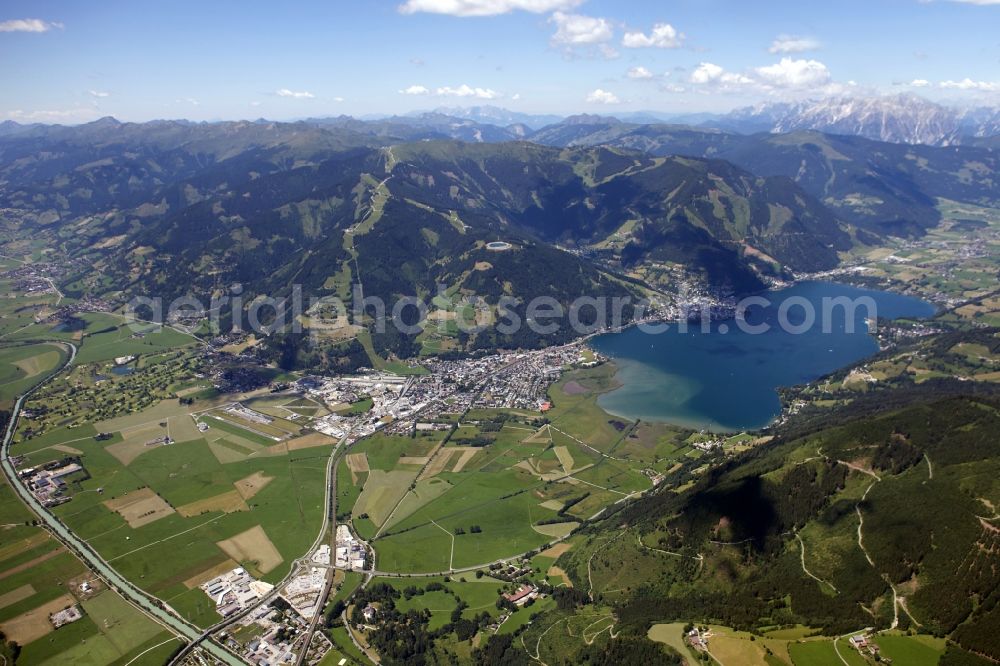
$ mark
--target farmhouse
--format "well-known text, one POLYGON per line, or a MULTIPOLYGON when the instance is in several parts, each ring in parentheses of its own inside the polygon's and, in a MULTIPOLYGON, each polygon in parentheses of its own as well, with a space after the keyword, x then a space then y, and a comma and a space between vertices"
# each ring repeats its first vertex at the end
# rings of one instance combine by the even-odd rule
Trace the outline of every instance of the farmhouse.
POLYGON ((63 495, 66 483, 63 477, 82 471, 84 468, 76 462, 69 462, 65 464, 58 463, 47 465, 45 469, 28 468, 20 471, 19 475, 24 479, 29 490, 46 506, 54 506, 69 501, 70 497, 63 495))
MULTIPOLYGON (((869 654, 874 657, 878 655, 880 650, 878 645, 868 637, 862 634, 858 634, 849 639, 851 646, 855 648, 863 655, 867 652, 869 654)), ((882 658, 881 661, 885 661, 891 664, 890 660, 882 658)))
POLYGON ((532 585, 528 584, 524 584, 513 593, 504 593, 503 596, 506 600, 520 607, 527 603, 529 600, 537 598, 538 594, 537 589, 532 585))
POLYGON ((689 644, 693 649, 707 651, 708 649, 708 641, 709 635, 707 631, 703 633, 696 627, 687 632, 686 639, 689 644))

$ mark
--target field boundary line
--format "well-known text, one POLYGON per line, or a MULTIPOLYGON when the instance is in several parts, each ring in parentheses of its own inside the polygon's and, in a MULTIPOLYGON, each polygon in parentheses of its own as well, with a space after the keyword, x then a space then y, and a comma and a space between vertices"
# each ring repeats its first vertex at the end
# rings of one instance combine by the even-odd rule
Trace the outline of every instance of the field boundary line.
POLYGON ((164 641, 145 650, 136 656, 123 666, 129 666, 141 657, 147 653, 175 640, 182 640, 178 637, 174 636, 164 641))
POLYGON ((446 529, 441 526, 433 520, 429 521, 450 536, 451 540, 451 550, 449 562, 449 571, 454 571, 453 561, 454 555, 454 549, 455 535, 446 529))
POLYGON ((225 513, 219 515, 193 527, 174 534, 154 542, 146 544, 140 547, 117 556, 106 561, 110 563, 128 555, 130 555, 150 547, 198 529, 210 523, 229 515, 225 513))

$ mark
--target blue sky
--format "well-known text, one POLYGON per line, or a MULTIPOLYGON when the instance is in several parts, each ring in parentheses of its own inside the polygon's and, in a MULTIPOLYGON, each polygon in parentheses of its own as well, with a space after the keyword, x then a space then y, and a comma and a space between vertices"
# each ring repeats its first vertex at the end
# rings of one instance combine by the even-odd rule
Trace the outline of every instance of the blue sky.
POLYGON ((228 0, 161 2, 5 0, 0 9, 0 119, 74 123, 107 115, 138 121, 156 118, 229 119, 265 117, 279 119, 346 114, 400 113, 443 106, 493 104, 525 112, 566 113, 648 110, 667 112, 723 111, 761 101, 838 95, 910 92, 954 104, 1000 104, 1000 0, 840 0, 833 2, 770 0, 311 0, 284 3, 228 0))

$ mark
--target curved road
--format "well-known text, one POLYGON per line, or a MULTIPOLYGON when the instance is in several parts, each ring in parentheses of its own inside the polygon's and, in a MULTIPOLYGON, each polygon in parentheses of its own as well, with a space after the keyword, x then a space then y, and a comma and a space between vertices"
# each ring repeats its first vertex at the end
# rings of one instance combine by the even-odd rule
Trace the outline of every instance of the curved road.
MULTIPOLYGON (((43 521, 53 535, 72 551, 109 585, 160 623, 188 641, 195 641, 200 638, 201 630, 186 620, 163 608, 160 601, 142 591, 122 576, 102 559, 100 555, 71 531, 23 485, 10 458, 10 448, 24 403, 33 392, 59 374, 76 360, 77 347, 70 342, 59 341, 69 352, 67 360, 52 372, 41 382, 18 397, 11 412, 0 451, 0 466, 10 485, 23 502, 43 521)), ((226 664, 237 666, 245 663, 217 643, 205 642, 204 647, 213 657, 226 664)))

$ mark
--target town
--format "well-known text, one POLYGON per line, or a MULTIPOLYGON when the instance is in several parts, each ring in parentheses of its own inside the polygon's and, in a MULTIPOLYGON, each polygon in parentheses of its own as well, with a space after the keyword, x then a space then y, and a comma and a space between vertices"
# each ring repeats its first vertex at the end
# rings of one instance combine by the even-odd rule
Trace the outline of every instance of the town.
POLYGON ((598 355, 584 356, 582 342, 531 352, 510 352, 463 360, 433 360, 424 364, 430 373, 405 377, 376 372, 332 378, 311 376, 298 380, 293 388, 333 408, 367 399, 372 401, 371 407, 361 414, 334 413, 314 421, 312 427, 323 433, 352 443, 381 429, 390 434, 408 434, 414 429, 426 430, 445 427, 437 423, 444 414, 461 414, 473 409, 503 408, 528 410, 543 413, 549 406, 546 394, 549 386, 559 378, 563 368, 574 365, 595 365, 605 360, 598 355))

